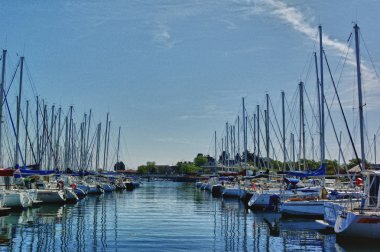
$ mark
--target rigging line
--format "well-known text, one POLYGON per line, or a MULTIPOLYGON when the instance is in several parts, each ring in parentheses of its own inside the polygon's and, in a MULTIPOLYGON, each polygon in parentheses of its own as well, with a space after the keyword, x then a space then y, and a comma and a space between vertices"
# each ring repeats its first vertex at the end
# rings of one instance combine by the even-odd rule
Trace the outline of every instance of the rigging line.
MULTIPOLYGON (((350 39, 350 44, 348 45, 344 60, 342 67, 342 69, 339 76, 338 80, 336 84, 336 88, 338 88, 341 82, 342 77, 343 75, 343 71, 346 65, 348 57, 349 50, 351 46, 351 41, 350 39)), ((334 94, 330 104, 330 108, 331 108, 335 100, 336 94, 335 96, 335 92, 334 94)), ((338 70, 338 66, 337 65, 336 71, 338 70)))
POLYGON ((93 152, 95 148, 95 140, 97 136, 97 132, 94 132, 92 139, 90 143, 90 149, 89 153, 86 154, 89 154, 90 153, 88 160, 86 160, 86 166, 87 168, 90 164, 90 162, 93 156, 93 152))
MULTIPOLYGON (((303 67, 303 71, 302 69, 300 76, 300 79, 302 79, 302 75, 304 74, 306 68, 307 62, 310 62, 310 59, 307 59, 303 67)), ((313 52, 315 50, 316 46, 317 40, 314 39, 313 50, 314 48, 313 52)), ((315 37, 316 39, 318 36, 318 32, 316 32, 315 37)))
MULTIPOLYGON (((269 95, 269 102, 271 106, 272 110, 275 120, 276 124, 278 128, 278 130, 280 133, 281 139, 283 136, 283 132, 281 132, 281 129, 278 122, 276 114, 274 110, 274 109, 271 98, 270 97, 269 95)), ((277 129, 274 129, 274 126, 273 129, 275 130, 277 129)))
MULTIPOLYGON (((316 118, 316 114, 315 116, 314 111, 312 108, 312 107, 308 93, 306 89, 304 89, 304 91, 306 95, 308 101, 311 108, 312 114, 313 115, 312 118, 316 118)), ((312 131, 309 122, 307 117, 305 117, 307 126, 308 126, 309 134, 311 138, 313 138, 313 134, 311 133, 312 131)), ((313 119, 312 122, 314 121, 313 119)))
POLYGON ((279 166, 278 158, 275 150, 273 144, 273 143, 270 139, 270 146, 272 146, 272 151, 274 158, 271 163, 273 164, 273 161, 278 161, 276 162, 275 163, 277 166, 277 168, 281 168, 279 166))
MULTIPOLYGON (((343 116, 346 128, 346 129, 348 132, 351 143, 355 154, 356 159, 359 160, 358 156, 357 151, 354 144, 351 133, 349 129, 347 121, 340 99, 339 94, 338 94, 334 79, 333 78, 330 68, 325 52, 323 50, 323 53, 330 76, 334 89, 339 105, 343 116)), ((359 166, 361 170, 365 168, 362 168, 360 163, 359 161, 359 166)), ((325 98, 323 94, 323 98, 325 101, 325 98)))
POLYGON ((290 119, 292 119, 288 121, 288 124, 292 123, 293 129, 294 131, 292 132, 295 132, 295 137, 296 135, 298 139, 298 131, 294 121, 295 121, 294 116, 295 118, 295 113, 291 113, 293 112, 291 111, 286 97, 285 95, 285 100, 288 110, 288 111, 290 115, 290 119))
MULTIPOLYGON (((274 128, 272 120, 269 119, 270 125, 272 126, 273 130, 273 131, 275 134, 275 136, 279 144, 281 152, 282 151, 284 151, 284 149, 282 145, 282 139, 279 138, 275 129, 274 128)), ((271 141, 273 146, 273 142, 270 138, 270 143, 271 141)), ((287 152, 286 148, 285 151, 286 152, 287 152)))
MULTIPOLYGON (((345 58, 347 57, 349 50, 351 46, 352 41, 351 37, 352 39, 352 35, 353 33, 351 32, 347 40, 346 41, 346 54, 345 58)), ((337 64, 335 69, 334 74, 337 72, 342 60, 343 60, 343 56, 342 54, 339 58, 339 60, 337 64)), ((346 59, 345 60, 346 62, 346 59)))
MULTIPOLYGON (((9 85, 6 93, 4 89, 4 92, 5 96, 7 96, 13 83, 15 76, 16 78, 17 71, 20 65, 20 61, 19 61, 13 74, 10 83, 9 81, 9 85)), ((4 105, 5 101, 6 100, 2 101, 2 105, 4 105)))
MULTIPOLYGON (((266 144, 267 144, 264 137, 262 130, 263 127, 260 127, 259 135, 261 136, 261 143, 264 143, 264 147, 266 148, 266 144)), ((261 118, 265 118, 263 115, 263 111, 261 110, 260 109, 261 118)), ((261 150, 258 154, 261 156, 260 153, 261 155, 261 150)))
MULTIPOLYGON (((331 112, 327 105, 326 108, 327 106, 328 115, 330 119, 333 129, 334 134, 339 147, 339 151, 342 157, 343 163, 345 167, 345 169, 347 173, 347 175, 349 175, 348 170, 347 164, 342 150, 340 141, 339 140, 338 135, 336 131, 335 125, 332 119, 331 112)), ((327 104, 326 98, 324 96, 324 102, 327 104)), ((328 150, 327 146, 326 149, 328 150)), ((329 154, 329 151, 328 152, 329 154)))
POLYGON ((378 81, 380 82, 379 76, 376 70, 371 54, 370 54, 365 41, 363 36, 360 30, 359 32, 360 36, 362 39, 363 43, 368 55, 374 71, 378 81))
POLYGON ((368 125, 367 120, 366 123, 364 126, 364 130, 366 137, 368 147, 367 150, 366 155, 367 153, 366 158, 368 155, 369 159, 372 159, 372 144, 370 142, 367 129, 366 125, 368 125))
MULTIPOLYGON (((45 118, 43 125, 45 129, 45 132, 42 133, 46 133, 47 143, 44 148, 41 154, 41 159, 40 157, 39 164, 42 160, 42 157, 45 153, 47 151, 48 147, 50 147, 49 149, 53 154, 53 160, 56 161, 57 161, 57 158, 55 154, 54 150, 52 146, 53 145, 52 140, 52 136, 50 135, 54 132, 50 132, 49 134, 49 124, 47 118, 45 118)), ((53 121, 53 127, 55 124, 57 119, 55 116, 55 118, 53 121)), ((51 116, 53 116, 52 114, 51 116)))
MULTIPOLYGON (((5 145, 8 156, 8 163, 10 164, 14 164, 14 155, 12 155, 12 151, 11 149, 10 142, 13 142, 8 138, 10 138, 10 134, 7 128, 5 128, 6 130, 6 136, 7 140, 6 145, 5 145)), ((12 144, 13 146, 13 143, 12 144)))
POLYGON ((33 158, 35 162, 37 161, 35 155, 32 143, 30 139, 29 132, 27 128, 26 129, 26 124, 22 110, 20 110, 20 112, 23 124, 26 130, 26 137, 28 138, 27 140, 29 141, 29 145, 31 149, 33 158))
MULTIPOLYGON (((4 91, 3 89, 5 102, 9 116, 11 123, 13 131, 15 135, 16 138, 16 132, 13 120, 11 114, 9 106, 7 97, 5 93, 5 89, 4 91)), ((22 153, 19 143, 20 142, 16 142, 18 151, 19 151, 20 157, 23 164, 23 167, 26 168, 26 166, 22 153)), ((17 165, 16 163, 15 165, 17 165)))
MULTIPOLYGON (((275 128, 271 119, 269 119, 269 123, 271 127, 272 126, 273 131, 278 142, 282 151, 283 151, 282 141, 283 140, 279 138, 275 128)), ((281 132, 280 135, 282 138, 281 132)))
POLYGON ((124 133, 125 132, 124 130, 121 134, 122 140, 124 141, 122 141, 124 145, 126 153, 126 155, 129 159, 132 163, 133 161, 130 154, 128 145, 128 141, 125 140, 127 139, 124 133))
POLYGON ((380 130, 380 126, 379 126, 376 132, 376 136, 379 134, 380 130))
POLYGON ((33 80, 31 76, 31 72, 30 71, 27 63, 25 59, 25 62, 24 60, 26 68, 27 72, 26 70, 28 77, 29 81, 31 85, 32 90, 35 97, 37 94, 36 87, 33 80))
POLYGON ((210 152, 212 143, 213 143, 214 138, 214 134, 212 134, 212 137, 209 143, 209 145, 207 153, 208 155, 212 154, 210 152))
POLYGON ((306 83, 307 83, 309 79, 312 66, 314 62, 314 56, 315 55, 311 54, 309 63, 308 72, 307 70, 306 75, 304 79, 304 84, 306 87, 306 83))
POLYGON ((255 118, 252 117, 248 118, 248 123, 251 134, 251 139, 253 144, 255 145, 256 142, 254 140, 254 134, 253 134, 254 132, 252 124, 252 122, 254 119, 255 118))

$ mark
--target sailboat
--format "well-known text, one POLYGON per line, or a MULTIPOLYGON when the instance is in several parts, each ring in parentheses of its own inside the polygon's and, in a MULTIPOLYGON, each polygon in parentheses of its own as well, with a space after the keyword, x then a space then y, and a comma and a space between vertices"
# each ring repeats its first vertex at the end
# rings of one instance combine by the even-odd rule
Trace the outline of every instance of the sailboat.
POLYGON ((361 80, 360 63, 359 40, 359 28, 356 23, 354 26, 355 33, 356 55, 357 71, 358 87, 359 109, 360 130, 361 144, 361 155, 362 153, 361 165, 362 173, 364 177, 364 191, 361 202, 360 208, 349 209, 345 207, 338 215, 334 227, 334 231, 341 237, 350 237, 372 239, 380 239, 380 190, 379 192, 380 184, 380 171, 365 171, 365 165, 364 134, 364 119, 363 115, 362 92, 361 80))

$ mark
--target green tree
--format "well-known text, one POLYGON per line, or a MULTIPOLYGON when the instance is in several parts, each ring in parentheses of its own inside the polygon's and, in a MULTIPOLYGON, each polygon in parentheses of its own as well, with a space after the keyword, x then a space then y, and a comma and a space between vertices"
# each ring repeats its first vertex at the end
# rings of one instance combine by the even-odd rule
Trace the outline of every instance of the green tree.
POLYGON ((204 165, 207 164, 208 161, 207 156, 206 158, 203 154, 199 153, 194 159, 194 165, 199 167, 204 165))
POLYGON ((148 171, 150 174, 154 174, 157 173, 156 165, 154 161, 148 161, 146 165, 148 169, 148 171))
POLYGON ((157 173, 157 171, 156 167, 155 162, 152 162, 148 161, 146 165, 142 165, 138 167, 137 172, 139 174, 153 174, 157 173))
POLYGON ((189 162, 178 162, 177 165, 179 168, 179 172, 182 174, 193 175, 197 173, 201 168, 189 162))
POLYGON ((148 174, 148 167, 146 165, 142 165, 138 167, 137 172, 139 174, 148 174))
POLYGON ((122 161, 118 161, 120 162, 115 163, 114 168, 115 171, 121 170, 125 170, 125 165, 122 161))

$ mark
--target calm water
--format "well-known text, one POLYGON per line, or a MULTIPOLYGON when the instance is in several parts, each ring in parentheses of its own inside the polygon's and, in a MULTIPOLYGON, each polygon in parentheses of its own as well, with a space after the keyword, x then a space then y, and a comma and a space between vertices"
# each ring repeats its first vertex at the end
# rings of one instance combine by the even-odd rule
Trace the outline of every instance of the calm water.
POLYGON ((71 251, 75 250, 88 251, 237 251, 292 251, 296 250, 321 251, 346 251, 349 247, 336 243, 335 235, 319 231, 319 225, 311 220, 281 220, 277 214, 258 214, 245 210, 243 205, 237 200, 229 200, 213 199, 209 193, 196 189, 193 183, 155 182, 145 182, 141 187, 132 192, 116 192, 98 196, 90 196, 74 205, 56 206, 43 206, 6 216, 0 217, 1 230, 0 237, 0 251, 18 251, 22 250, 39 251, 71 251))

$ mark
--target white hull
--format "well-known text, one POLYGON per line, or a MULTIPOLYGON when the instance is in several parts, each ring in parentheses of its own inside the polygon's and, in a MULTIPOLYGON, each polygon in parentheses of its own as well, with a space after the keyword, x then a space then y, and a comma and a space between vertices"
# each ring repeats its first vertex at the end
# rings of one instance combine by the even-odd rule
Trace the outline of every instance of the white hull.
POLYGON ((244 196, 245 192, 246 194, 245 190, 238 188, 225 188, 222 193, 223 197, 228 198, 239 198, 239 199, 244 196))
POLYGON ((340 212, 344 210, 348 205, 351 209, 355 207, 358 208, 360 204, 360 200, 359 199, 353 200, 346 199, 344 200, 329 201, 324 203, 324 220, 330 228, 334 228, 335 224, 335 223, 340 212))
POLYGON ((37 199, 43 203, 63 203, 66 201, 66 197, 64 191, 62 190, 44 189, 38 189, 37 192, 37 199))
POLYGON ((271 202, 273 197, 278 197, 283 201, 284 201, 291 198, 300 197, 300 198, 307 197, 318 197, 320 194, 320 188, 310 188, 306 189, 306 187, 304 192, 302 189, 294 190, 270 190, 262 192, 254 192, 253 195, 248 203, 248 206, 252 208, 264 208, 271 207, 272 202, 271 202))
POLYGON ((328 200, 314 200, 312 201, 286 201, 282 203, 280 207, 280 211, 283 215, 304 216, 306 217, 311 216, 323 216, 324 214, 324 203, 328 200))
POLYGON ((347 212, 343 211, 338 216, 334 227, 334 231, 340 236, 347 237, 363 238, 370 239, 380 239, 380 212, 367 212, 363 213, 348 211, 347 212))
POLYGON ((24 208, 29 206, 29 198, 25 192, 21 192, 9 190, 3 190, 5 191, 1 191, 3 207, 14 208, 24 208))

